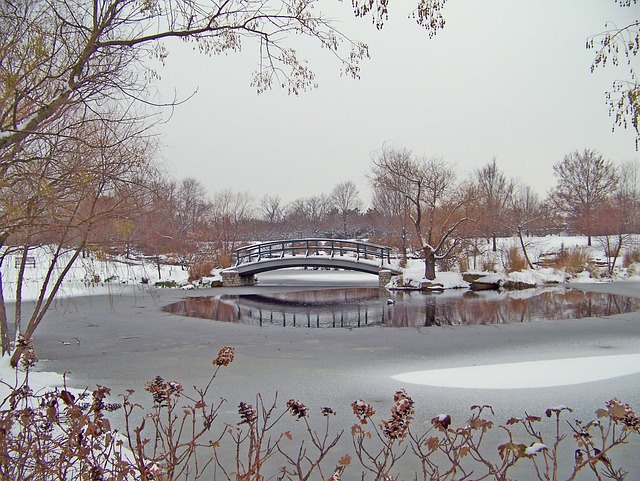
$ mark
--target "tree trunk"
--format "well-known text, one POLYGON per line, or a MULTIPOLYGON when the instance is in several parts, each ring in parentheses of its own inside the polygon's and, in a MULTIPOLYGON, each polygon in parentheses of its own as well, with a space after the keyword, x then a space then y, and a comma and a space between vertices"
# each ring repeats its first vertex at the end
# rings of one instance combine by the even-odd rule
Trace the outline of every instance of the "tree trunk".
POLYGON ((424 277, 429 280, 434 280, 436 276, 435 263, 436 259, 435 258, 435 253, 432 247, 428 245, 424 245, 423 249, 425 264, 425 272, 424 277))
POLYGON ((29 247, 28 242, 25 242, 22 253, 16 285, 15 315, 14 318, 14 339, 17 340, 20 334, 21 330, 22 306, 22 289, 24 281, 24 276, 28 254, 29 247))
POLYGON ((8 322, 6 313, 5 302, 3 292, 2 273, 0 268, 0 346, 3 356, 9 352, 10 346, 8 327, 8 322))
POLYGON ((534 267, 529 258, 525 244, 523 239, 522 230, 521 228, 518 228, 518 235, 524 256, 528 266, 531 269, 535 268, 534 267))
MULTIPOLYGON (((57 261, 60 255, 61 247, 59 246, 52 259, 42 284, 40 294, 36 302, 32 316, 21 337, 24 341, 28 341, 31 337, 55 299, 64 279, 84 248, 85 247, 86 237, 85 237, 79 247, 76 248, 73 254, 54 282, 49 293, 47 291, 57 261)), ((12 367, 16 367, 21 357, 24 350, 24 345, 16 345, 11 357, 10 363, 12 367)))
POLYGON ((406 267, 407 263, 407 238, 406 229, 403 225, 402 230, 402 252, 401 267, 406 267))

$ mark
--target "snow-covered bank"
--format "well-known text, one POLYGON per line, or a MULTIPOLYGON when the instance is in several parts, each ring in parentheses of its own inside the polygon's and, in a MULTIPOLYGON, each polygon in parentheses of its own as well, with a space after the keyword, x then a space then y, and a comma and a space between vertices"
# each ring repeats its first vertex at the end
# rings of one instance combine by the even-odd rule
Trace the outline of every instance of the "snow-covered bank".
MULTIPOLYGON (((514 238, 499 238, 497 252, 486 249, 480 259, 475 262, 475 266, 490 265, 494 268, 490 271, 483 271, 474 267, 471 271, 476 273, 486 284, 502 285, 541 286, 549 284, 597 282, 608 282, 612 280, 640 280, 640 266, 637 262, 626 268, 622 266, 623 250, 617 260, 613 275, 609 276, 604 267, 591 271, 585 270, 578 273, 572 273, 567 270, 541 267, 511 272, 505 272, 506 253, 512 246, 519 246, 519 241, 514 238)), ((607 256, 596 240, 592 246, 587 246, 587 237, 577 236, 547 236, 539 238, 528 238, 526 242, 528 255, 534 263, 539 263, 542 258, 575 248, 583 250, 587 258, 595 265, 603 266, 607 264, 607 256)), ((429 282, 424 276, 424 262, 420 259, 409 259, 403 273, 402 279, 395 279, 388 287, 418 289, 423 285, 431 283, 445 289, 468 288, 470 284, 463 279, 463 274, 459 272, 443 272, 437 271, 435 280, 429 282)), ((640 236, 633 236, 628 242, 628 247, 637 249, 640 244, 640 236)))
MULTIPOLYGON (((0 356, 0 402, 6 399, 13 390, 15 388, 22 386, 28 373, 21 369, 13 369, 10 365, 10 355, 0 356)), ((57 388, 64 388, 65 384, 64 376, 60 373, 39 371, 37 368, 31 370, 28 374, 28 384, 32 391, 37 394, 57 388)))
MULTIPOLYGON (((128 290, 133 290, 146 286, 152 286, 159 281, 174 283, 178 286, 187 285, 188 271, 180 266, 160 263, 159 267, 155 261, 143 258, 128 259, 123 257, 107 257, 90 252, 85 256, 79 257, 66 275, 59 292, 59 297, 75 297, 89 295, 100 295, 118 293, 128 290)), ((40 293, 41 288, 52 258, 52 245, 29 249, 29 256, 33 259, 33 263, 25 266, 22 288, 22 299, 26 301, 36 299, 40 293)), ((6 302, 14 302, 16 298, 16 283, 18 275, 18 268, 16 264, 17 254, 5 256, 1 267, 2 271, 3 294, 6 302)), ((62 255, 54 270, 54 275, 58 274, 71 257, 71 252, 62 255)))

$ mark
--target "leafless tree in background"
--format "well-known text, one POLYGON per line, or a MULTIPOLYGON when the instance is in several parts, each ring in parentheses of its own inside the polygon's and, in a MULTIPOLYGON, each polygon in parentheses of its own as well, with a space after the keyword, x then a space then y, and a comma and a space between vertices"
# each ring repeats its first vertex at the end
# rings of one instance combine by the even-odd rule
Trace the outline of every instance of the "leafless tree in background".
POLYGON ((534 267, 527 250, 527 244, 524 239, 528 232, 534 229, 544 215, 544 210, 539 197, 529 186, 523 185, 516 185, 510 198, 510 204, 504 213, 503 222, 511 231, 517 234, 524 258, 529 268, 534 267))
POLYGON ((348 237, 348 228, 347 224, 348 216, 352 213, 357 213, 362 207, 362 202, 358 196, 359 194, 356 185, 351 181, 346 181, 335 186, 330 195, 331 200, 334 208, 336 208, 340 217, 342 226, 342 233, 345 239, 348 237))
POLYGON ((331 202, 329 197, 324 194, 296 199, 287 205, 285 209, 285 221, 288 226, 288 230, 298 237, 302 237, 310 235, 316 236, 328 228, 326 221, 331 209, 331 202))
POLYGON ((202 229, 214 208, 209 195, 206 189, 202 183, 194 178, 188 177, 181 180, 177 187, 175 194, 175 202, 173 214, 176 218, 177 225, 176 234, 178 238, 184 238, 197 232, 202 229))
POLYGON ((372 207, 376 213, 384 218, 386 228, 383 234, 387 245, 395 246, 398 238, 400 242, 396 244, 400 250, 402 258, 402 266, 405 266, 407 261, 407 250, 412 243, 411 235, 407 228, 409 217, 409 205, 405 195, 398 191, 386 188, 384 184, 375 183, 375 179, 372 179, 372 188, 373 192, 372 203, 372 207), (386 235, 390 235, 389 239, 386 235))
POLYGON ((214 243, 214 249, 217 254, 217 263, 223 267, 228 267, 231 263, 233 252, 239 245, 242 240, 242 235, 246 227, 253 215, 254 205, 252 196, 248 193, 235 192, 230 190, 225 190, 215 194, 213 198, 213 207, 210 220, 210 234, 214 243))
POLYGON ((277 195, 264 195, 260 201, 259 210, 262 220, 271 224, 280 222, 283 217, 283 207, 281 198, 277 195))
POLYGON ((550 201, 557 209, 566 214, 573 223, 588 236, 588 245, 591 245, 595 220, 594 213, 597 208, 607 204, 611 195, 618 189, 619 176, 616 168, 612 162, 605 160, 601 154, 595 150, 585 149, 583 152, 577 151, 565 156, 562 161, 554 165, 554 174, 557 179, 557 186, 550 191, 549 197, 550 201))
POLYGON ((477 188, 478 203, 481 211, 478 221, 482 236, 492 240, 492 251, 497 252, 497 244, 496 239, 499 234, 504 231, 504 224, 503 220, 507 209, 512 203, 512 198, 515 186, 515 182, 507 178, 498 168, 495 156, 493 160, 475 171, 475 180, 477 188))
POLYGON ((619 169, 619 188, 615 194, 616 198, 616 203, 621 206, 628 215, 628 232, 637 234, 640 233, 640 163, 637 159, 623 163, 619 169))

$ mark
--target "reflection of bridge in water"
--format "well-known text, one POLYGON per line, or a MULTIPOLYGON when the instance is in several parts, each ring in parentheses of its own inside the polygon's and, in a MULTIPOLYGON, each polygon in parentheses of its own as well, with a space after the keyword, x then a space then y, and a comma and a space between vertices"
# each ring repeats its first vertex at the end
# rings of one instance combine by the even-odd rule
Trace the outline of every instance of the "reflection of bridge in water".
POLYGON ((353 241, 334 239, 310 238, 265 242, 240 248, 235 251, 235 265, 222 272, 224 286, 252 285, 255 274, 267 271, 290 268, 325 268, 351 270, 379 275, 380 285, 386 285, 393 275, 401 274, 400 268, 391 262, 391 248, 384 246, 358 241, 353 241))
POLYGON ((221 300, 228 299, 234 302, 236 322, 263 326, 268 325, 287 327, 362 327, 383 324, 392 317, 391 306, 386 305, 386 296, 382 296, 380 290, 375 288, 361 288, 357 289, 294 292, 281 295, 257 295, 223 296, 221 300))
POLYGON ((604 294, 576 291, 560 287, 554 288, 549 287, 525 291, 494 293, 425 294, 417 292, 390 292, 376 288, 360 288, 309 290, 265 294, 225 295, 218 297, 192 297, 165 307, 166 311, 179 315, 261 326, 290 327, 333 327, 353 328, 371 326, 404 327, 415 327, 497 324, 501 323, 532 322, 543 320, 577 319, 585 317, 603 317, 640 310, 640 299, 604 294))

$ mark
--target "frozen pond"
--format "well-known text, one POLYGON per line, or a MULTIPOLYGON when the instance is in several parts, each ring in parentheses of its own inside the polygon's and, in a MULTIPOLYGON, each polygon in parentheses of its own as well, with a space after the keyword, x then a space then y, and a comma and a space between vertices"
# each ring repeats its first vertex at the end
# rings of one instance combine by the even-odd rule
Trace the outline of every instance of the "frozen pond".
POLYGON ((372 326, 399 327, 416 327, 518 323, 545 320, 578 319, 588 317, 600 317, 640 311, 640 299, 604 293, 586 292, 560 287, 529 289, 518 291, 483 291, 479 292, 454 290, 443 293, 427 293, 404 291, 391 292, 373 288, 331 288, 258 294, 227 295, 208 297, 191 297, 164 307, 163 310, 177 315, 260 326, 301 327, 331 327, 354 328, 372 326))

